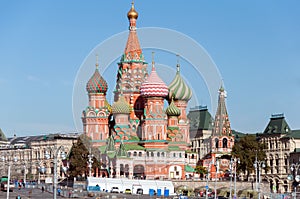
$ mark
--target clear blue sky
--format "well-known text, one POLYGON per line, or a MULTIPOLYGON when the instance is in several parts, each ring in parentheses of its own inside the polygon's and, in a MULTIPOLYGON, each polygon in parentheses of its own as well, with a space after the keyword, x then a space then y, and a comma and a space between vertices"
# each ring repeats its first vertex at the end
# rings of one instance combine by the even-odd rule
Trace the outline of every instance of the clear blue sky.
MULTIPOLYGON (((300 1, 259 1, 229 1, 225 0, 217 1, 145 1, 135 0, 135 6, 139 14, 138 27, 159 27, 172 29, 188 35, 204 47, 216 64, 223 78, 228 95, 227 106, 231 123, 233 129, 244 132, 256 132, 263 131, 272 113, 284 113, 289 124, 292 129, 300 129, 299 111, 300 107, 300 1)), ((9 138, 14 132, 17 136, 61 132, 70 132, 75 131, 72 112, 72 96, 74 80, 82 62, 94 47, 114 34, 128 30, 128 22, 126 14, 130 8, 131 0, 125 1, 74 0, 16 1, 0 1, 0 88, 1 92, 0 103, 1 108, 0 121, 0 127, 9 138)), ((209 100, 204 97, 200 102, 206 104, 209 100)), ((149 63, 150 57, 145 57, 149 63)))

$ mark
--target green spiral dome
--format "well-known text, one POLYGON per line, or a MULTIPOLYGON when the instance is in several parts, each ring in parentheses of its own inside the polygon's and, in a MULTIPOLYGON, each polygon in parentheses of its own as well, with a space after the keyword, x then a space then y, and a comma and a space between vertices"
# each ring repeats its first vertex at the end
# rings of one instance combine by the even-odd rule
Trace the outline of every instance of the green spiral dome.
POLYGON ((173 99, 172 100, 170 104, 167 108, 166 110, 166 114, 169 116, 179 116, 181 113, 180 109, 175 105, 173 99))

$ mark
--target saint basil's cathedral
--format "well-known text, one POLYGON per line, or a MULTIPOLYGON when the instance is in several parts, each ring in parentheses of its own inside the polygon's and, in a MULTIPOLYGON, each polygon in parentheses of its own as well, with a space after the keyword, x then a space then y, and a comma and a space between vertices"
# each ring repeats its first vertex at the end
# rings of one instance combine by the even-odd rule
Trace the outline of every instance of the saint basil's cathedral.
MULTIPOLYGON (((129 22, 129 33, 124 52, 121 57, 118 67, 116 81, 116 86, 114 92, 114 102, 111 106, 106 98, 106 94, 108 87, 106 80, 100 75, 98 60, 96 63, 96 68, 94 73, 88 81, 86 87, 88 94, 88 105, 82 113, 83 130, 86 135, 91 138, 92 145, 101 151, 101 159, 102 167, 93 171, 93 175, 97 177, 118 177, 152 179, 185 179, 188 174, 192 174, 198 160, 197 153, 192 152, 190 141, 190 123, 186 113, 188 103, 192 96, 192 90, 185 82, 181 76, 180 71, 180 65, 177 63, 177 73, 168 87, 158 75, 155 67, 154 58, 152 58, 151 71, 149 75, 147 69, 148 65, 145 59, 138 40, 136 24, 138 16, 133 4, 127 15, 129 22), (164 109, 164 103, 166 99, 168 103, 168 107, 164 109)), ((233 138, 224 138, 231 133, 228 133, 228 128, 223 128, 224 124, 230 127, 227 113, 227 120, 218 119, 221 124, 214 124, 219 128, 213 133, 215 142, 211 144, 213 151, 220 151, 218 143, 220 143, 221 148, 226 145, 226 149, 231 149, 233 145, 233 138)), ((220 113, 224 110, 221 106, 220 113)), ((213 154, 212 159, 216 156, 213 154)))

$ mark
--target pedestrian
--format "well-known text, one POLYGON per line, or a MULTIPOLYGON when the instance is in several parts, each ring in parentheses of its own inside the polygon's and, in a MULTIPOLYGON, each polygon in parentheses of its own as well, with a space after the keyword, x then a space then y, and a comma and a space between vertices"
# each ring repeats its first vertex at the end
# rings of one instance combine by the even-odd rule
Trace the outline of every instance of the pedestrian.
POLYGON ((44 186, 42 186, 42 194, 44 191, 44 186))
POLYGON ((68 194, 69 194, 69 198, 71 198, 72 191, 70 190, 68 194))
POLYGON ((29 198, 31 198, 32 190, 33 189, 30 189, 28 194, 29 196, 29 198))

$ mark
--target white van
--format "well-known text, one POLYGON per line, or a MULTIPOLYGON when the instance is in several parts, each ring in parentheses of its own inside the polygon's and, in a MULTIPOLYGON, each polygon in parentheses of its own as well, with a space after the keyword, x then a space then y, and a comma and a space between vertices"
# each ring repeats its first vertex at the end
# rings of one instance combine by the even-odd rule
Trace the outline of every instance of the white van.
POLYGON ((133 184, 132 187, 132 194, 141 194, 142 195, 143 194, 143 190, 141 185, 137 184, 133 184))

